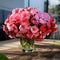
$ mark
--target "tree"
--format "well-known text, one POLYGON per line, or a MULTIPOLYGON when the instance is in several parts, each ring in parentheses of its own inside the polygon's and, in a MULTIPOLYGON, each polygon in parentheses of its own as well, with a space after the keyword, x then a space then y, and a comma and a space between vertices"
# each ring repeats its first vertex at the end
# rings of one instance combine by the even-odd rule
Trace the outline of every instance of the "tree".
POLYGON ((60 23, 60 4, 58 5, 57 5, 56 9, 57 7, 57 22, 60 23))

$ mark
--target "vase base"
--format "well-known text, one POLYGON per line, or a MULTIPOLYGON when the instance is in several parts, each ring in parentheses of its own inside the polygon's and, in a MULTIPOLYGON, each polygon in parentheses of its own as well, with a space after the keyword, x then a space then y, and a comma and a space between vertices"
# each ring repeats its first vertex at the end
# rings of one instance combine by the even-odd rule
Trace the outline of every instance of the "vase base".
POLYGON ((33 52, 32 48, 31 50, 24 50, 23 48, 23 52, 29 53, 27 52, 33 52))

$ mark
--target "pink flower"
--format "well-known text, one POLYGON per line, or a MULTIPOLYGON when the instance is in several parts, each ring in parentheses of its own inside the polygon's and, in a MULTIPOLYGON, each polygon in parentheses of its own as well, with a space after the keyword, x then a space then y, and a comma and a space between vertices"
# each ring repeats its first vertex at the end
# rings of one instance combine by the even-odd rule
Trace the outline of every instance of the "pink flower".
POLYGON ((14 24, 19 23, 20 23, 20 14, 11 14, 9 18, 8 17, 9 23, 16 23, 14 24))
POLYGON ((31 23, 35 24, 36 26, 39 22, 34 18, 32 18, 31 21, 31 23))
POLYGON ((20 17, 21 20, 25 19, 29 19, 30 17, 30 13, 28 11, 25 11, 21 12, 21 19, 20 17))
POLYGON ((38 37, 40 35, 39 32, 35 32, 37 33, 33 33, 34 38, 35 37, 38 37))
POLYGON ((13 28, 11 26, 13 25, 10 23, 11 24, 7 23, 7 26, 6 26, 8 30, 9 31, 13 31, 13 28))
POLYGON ((8 34, 8 30, 6 26, 4 24, 3 26, 3 32, 4 30, 6 34, 8 34))
POLYGON ((38 27, 34 26, 31 27, 31 32, 34 33, 38 32, 39 31, 38 27))
POLYGON ((30 25, 29 21, 26 19, 22 19, 24 20, 20 20, 20 24, 25 25, 30 25))
POLYGON ((20 8, 16 8, 12 10, 13 15, 14 14, 18 13, 19 9, 20 8))
POLYGON ((14 26, 13 29, 16 34, 18 31, 18 30, 17 26, 14 26))
POLYGON ((43 40, 43 36, 41 35, 39 35, 36 39, 36 41, 42 41, 43 40))
POLYGON ((21 32, 22 33, 26 33, 28 31, 29 27, 28 25, 20 25, 19 28, 21 32))
POLYGON ((18 14, 19 13, 23 12, 24 9, 23 8, 19 8, 18 14))
POLYGON ((22 36, 21 32, 20 31, 16 33, 16 37, 18 37, 22 36))
POLYGON ((9 22, 8 18, 7 18, 4 23, 5 24, 7 24, 9 22))
POLYGON ((33 15, 34 15, 39 11, 35 8, 31 8, 30 14, 31 13, 33 15))
POLYGON ((31 32, 27 32, 26 36, 30 39, 34 38, 33 37, 33 34, 31 32))
POLYGON ((39 18, 39 22, 42 24, 46 24, 46 21, 41 18, 40 20, 39 18))
POLYGON ((8 31, 14 31, 16 34, 18 31, 18 29, 16 25, 9 23, 7 25, 8 31))
POLYGON ((40 15, 41 20, 42 18, 45 23, 50 23, 50 15, 48 13, 44 12, 40 12, 39 17, 40 15))
POLYGON ((24 11, 25 10, 31 11, 32 7, 25 7, 24 11))
POLYGON ((12 31, 9 32, 9 37, 11 38, 15 38, 16 36, 16 34, 12 31))
POLYGON ((37 22, 39 19, 39 15, 37 13, 34 17, 36 20, 37 22))

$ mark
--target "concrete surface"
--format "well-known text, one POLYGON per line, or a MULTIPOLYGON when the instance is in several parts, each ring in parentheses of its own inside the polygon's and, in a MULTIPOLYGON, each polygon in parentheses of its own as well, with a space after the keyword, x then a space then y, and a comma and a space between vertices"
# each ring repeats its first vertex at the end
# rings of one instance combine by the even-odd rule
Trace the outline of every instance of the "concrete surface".
MULTIPOLYGON (((0 41, 0 50, 4 50, 14 48, 18 48, 20 46, 20 42, 19 39, 13 39, 5 41, 0 41)), ((56 40, 48 39, 43 40, 45 41, 40 42, 36 42, 34 43, 38 45, 41 44, 48 44, 46 45, 50 44, 53 44, 60 45, 60 40, 56 40)))

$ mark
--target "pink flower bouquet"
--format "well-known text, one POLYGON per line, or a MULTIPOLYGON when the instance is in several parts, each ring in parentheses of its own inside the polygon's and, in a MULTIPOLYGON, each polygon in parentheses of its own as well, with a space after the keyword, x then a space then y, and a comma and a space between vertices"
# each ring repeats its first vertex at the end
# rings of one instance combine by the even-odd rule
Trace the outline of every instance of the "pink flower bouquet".
POLYGON ((12 10, 12 14, 9 15, 5 21, 3 27, 3 29, 10 38, 14 38, 24 36, 25 38, 32 39, 39 41, 41 41, 47 36, 51 33, 56 31, 56 25, 54 19, 47 13, 38 11, 38 9, 31 7, 28 7, 24 8, 16 8, 12 10))

